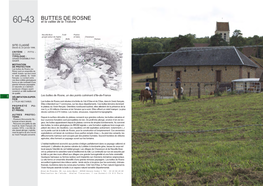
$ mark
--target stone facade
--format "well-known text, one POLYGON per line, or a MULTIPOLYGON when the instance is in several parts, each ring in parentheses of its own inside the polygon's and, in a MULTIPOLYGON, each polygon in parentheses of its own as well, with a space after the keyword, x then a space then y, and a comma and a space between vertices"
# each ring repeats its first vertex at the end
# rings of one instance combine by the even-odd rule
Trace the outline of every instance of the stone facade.
POLYGON ((221 83, 231 83, 231 81, 235 79, 246 78, 250 77, 251 78, 255 78, 256 72, 256 67, 240 66, 199 66, 201 67, 195 66, 191 66, 183 67, 177 66, 179 67, 158 67, 157 70, 158 80, 157 84, 158 90, 157 92, 158 96, 172 96, 172 89, 175 88, 176 74, 178 75, 180 71, 180 77, 182 85, 184 89, 184 94, 189 95, 190 89, 191 87, 191 95, 193 96, 197 95, 198 88, 197 83, 200 82, 201 95, 205 95, 210 93, 210 92, 215 90, 216 84, 216 76, 218 70, 221 75, 221 83))
POLYGON ((221 35, 222 39, 223 39, 228 43, 230 43, 230 39, 229 34, 230 34, 229 31, 215 31, 215 34, 217 34, 221 35))

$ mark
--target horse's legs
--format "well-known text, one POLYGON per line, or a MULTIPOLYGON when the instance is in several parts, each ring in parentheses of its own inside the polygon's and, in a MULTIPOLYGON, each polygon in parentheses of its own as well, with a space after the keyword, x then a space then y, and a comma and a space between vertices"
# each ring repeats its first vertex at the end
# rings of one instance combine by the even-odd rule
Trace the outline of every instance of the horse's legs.
POLYGON ((176 89, 173 89, 173 95, 174 99, 176 99, 177 101, 178 97, 177 99, 177 94, 176 89))
POLYGON ((174 91, 173 90, 173 96, 175 100, 176 98, 176 96, 174 91))

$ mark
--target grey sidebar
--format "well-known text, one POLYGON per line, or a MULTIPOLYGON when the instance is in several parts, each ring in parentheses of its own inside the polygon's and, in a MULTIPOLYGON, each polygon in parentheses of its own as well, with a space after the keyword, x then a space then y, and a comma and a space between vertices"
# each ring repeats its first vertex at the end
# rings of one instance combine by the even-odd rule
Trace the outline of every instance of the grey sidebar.
POLYGON ((38 168, 37 165, 38 161, 37 156, 37 81, 37 33, 38 29, 37 22, 37 1, 32 0, 26 1, 19 0, 15 1, 9 0, 9 68, 10 90, 9 94, 10 106, 9 139, 9 186, 37 186, 38 184, 37 172, 38 168))

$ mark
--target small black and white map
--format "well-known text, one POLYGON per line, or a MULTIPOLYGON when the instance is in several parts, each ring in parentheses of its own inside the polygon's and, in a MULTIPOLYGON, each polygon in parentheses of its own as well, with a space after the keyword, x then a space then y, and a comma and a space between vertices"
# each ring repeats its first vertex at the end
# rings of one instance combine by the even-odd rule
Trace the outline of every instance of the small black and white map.
POLYGON ((122 53, 119 45, 106 43, 105 41, 105 46, 100 39, 90 38, 94 42, 83 42, 79 40, 76 41, 56 39, 51 42, 46 42, 45 63, 45 70, 44 74, 45 88, 47 90, 62 90, 89 91, 117 91, 122 89, 122 53))

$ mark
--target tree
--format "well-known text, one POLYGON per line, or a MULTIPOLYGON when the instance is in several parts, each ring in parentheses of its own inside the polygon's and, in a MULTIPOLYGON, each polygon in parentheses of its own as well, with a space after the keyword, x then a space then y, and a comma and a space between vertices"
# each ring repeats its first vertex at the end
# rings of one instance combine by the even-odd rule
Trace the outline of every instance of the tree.
POLYGON ((208 46, 228 46, 227 42, 222 38, 220 34, 216 34, 212 36, 211 35, 210 41, 210 45, 208 46))
POLYGON ((185 36, 189 38, 190 38, 190 39, 193 44, 196 38, 196 35, 194 34, 190 34, 190 33, 186 35, 185 36))
POLYGON ((207 36, 203 38, 196 38, 194 41, 194 43, 210 43, 210 40, 208 36, 207 36))
MULTIPOLYGON (((257 36, 259 35, 254 35, 253 37, 254 43, 255 45, 259 45, 262 41, 262 37, 257 36)), ((257 49, 256 57, 261 58, 261 50, 258 46, 257 49)))
MULTIPOLYGON (((155 64, 161 60, 163 58, 163 54, 154 54, 152 55, 144 55, 139 61, 139 67, 142 73, 154 72, 152 71, 154 71, 153 66, 155 64)), ((155 51, 152 51, 149 53, 153 53, 155 51)), ((156 50, 155 53, 156 52, 157 52, 156 50)))
POLYGON ((233 37, 238 37, 243 35, 240 30, 238 30, 236 29, 233 33, 232 37, 235 36, 233 37))
POLYGON ((165 52, 169 51, 170 46, 171 38, 162 38, 161 43, 162 41, 163 47, 163 51, 165 52))
POLYGON ((245 39, 242 37, 243 33, 242 35, 241 31, 236 29, 233 33, 232 37, 230 39, 230 45, 233 46, 244 46, 246 43, 245 39))
MULTIPOLYGON (((132 39, 132 53, 135 54, 142 54, 151 53, 162 52, 164 49, 163 42, 167 44, 165 45, 169 44, 166 40, 168 39, 163 39, 155 37, 146 37, 144 38, 138 38, 132 39)), ((153 72, 153 65, 159 61, 163 58, 163 54, 157 55, 132 55, 132 72, 135 73, 139 73, 144 72, 142 73, 149 72, 153 72)), ((170 39, 167 40, 170 41, 170 39)))
POLYGON ((170 46, 170 51, 175 51, 182 47, 192 47, 194 46, 192 42, 191 43, 191 38, 186 36, 179 35, 179 37, 175 37, 171 39, 170 46))
POLYGON ((263 38, 258 36, 259 35, 254 35, 252 39, 253 39, 254 43, 254 45, 259 45, 261 42, 262 44, 263 38))
POLYGON ((148 44, 148 53, 151 53, 151 51, 162 52, 163 48, 163 44, 159 42, 152 42, 148 44))
MULTIPOLYGON (((133 39, 132 42, 132 53, 135 54, 140 54, 147 53, 148 51, 148 42, 144 42, 145 39, 141 38, 137 39, 133 39)), ((132 72, 135 73, 140 73, 141 71, 139 65, 139 63, 140 59, 144 56, 133 55, 132 58, 132 72)))

